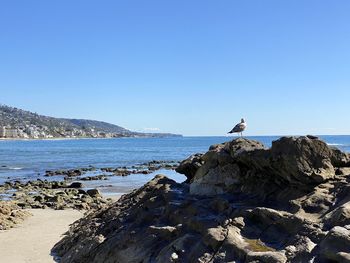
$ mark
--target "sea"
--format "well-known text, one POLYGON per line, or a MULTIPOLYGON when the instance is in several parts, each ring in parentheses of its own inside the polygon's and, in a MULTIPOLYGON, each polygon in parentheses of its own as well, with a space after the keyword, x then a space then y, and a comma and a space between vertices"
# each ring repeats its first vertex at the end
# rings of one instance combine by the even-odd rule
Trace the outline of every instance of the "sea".
MULTIPOLYGON (((131 138, 97 139, 31 140, 0 140, 0 184, 6 181, 12 181, 17 180, 24 181, 40 179, 49 179, 44 176, 46 170, 52 170, 82 168, 92 166, 99 168, 106 167, 113 167, 130 166, 145 163, 153 160, 172 161, 180 161, 195 153, 201 153, 206 152, 211 145, 226 142, 231 140, 235 137, 171 137, 167 138, 131 138)), ((141 186, 151 179, 157 174, 162 173, 179 182, 183 181, 187 178, 171 170, 161 170, 148 175, 140 174, 135 174, 124 177, 114 176, 103 182, 99 181, 88 182, 88 187, 94 187, 104 189, 105 193, 118 194, 126 193, 141 186)), ((346 152, 350 152, 350 136, 346 135, 342 136, 334 136, 326 135, 319 137, 331 146, 336 147, 346 152)), ((261 142, 267 146, 271 146, 272 141, 277 140, 280 136, 254 136, 245 138, 256 140, 261 142)), ((58 178, 49 178, 50 181, 58 178)))

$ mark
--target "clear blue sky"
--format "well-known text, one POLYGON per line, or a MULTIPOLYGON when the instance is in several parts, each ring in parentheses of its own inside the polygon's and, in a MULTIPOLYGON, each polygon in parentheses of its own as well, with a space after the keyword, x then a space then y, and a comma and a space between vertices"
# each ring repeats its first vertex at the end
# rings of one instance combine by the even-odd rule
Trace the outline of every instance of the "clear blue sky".
POLYGON ((237 1, 233 0, 208 1, 204 0, 168 0, 111 1, 65 0, 56 1, 38 0, 33 1, 5 0, 0 2, 0 102, 51 116, 99 119, 114 123, 133 130, 156 129, 188 135, 224 135, 242 116, 248 120, 247 134, 254 135, 304 134, 350 134, 350 1, 294 0, 237 1))

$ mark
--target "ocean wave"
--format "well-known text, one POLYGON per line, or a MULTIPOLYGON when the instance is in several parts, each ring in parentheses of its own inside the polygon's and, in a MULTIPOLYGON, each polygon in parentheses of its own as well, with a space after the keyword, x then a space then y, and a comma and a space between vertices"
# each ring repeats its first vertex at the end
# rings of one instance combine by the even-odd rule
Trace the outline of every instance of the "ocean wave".
POLYGON ((9 170, 21 170, 24 168, 20 167, 8 167, 9 170))

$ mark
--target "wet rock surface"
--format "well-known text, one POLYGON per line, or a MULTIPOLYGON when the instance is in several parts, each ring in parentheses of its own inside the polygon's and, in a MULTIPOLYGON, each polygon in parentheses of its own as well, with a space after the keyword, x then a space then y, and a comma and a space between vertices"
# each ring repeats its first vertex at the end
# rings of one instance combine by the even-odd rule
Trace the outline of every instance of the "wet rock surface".
POLYGON ((195 161, 193 157, 182 163, 183 171, 189 179, 187 183, 180 184, 161 175, 157 176, 144 186, 123 197, 118 201, 90 214, 73 224, 67 235, 54 247, 53 252, 61 257, 61 262, 350 262, 350 237, 349 212, 350 192, 349 155, 329 147, 314 136, 296 138, 284 137, 273 143, 270 149, 265 148, 261 143, 244 139, 239 139, 223 144, 212 146, 209 151, 195 161))
POLYGON ((63 170, 48 170, 44 173, 46 177, 59 176, 63 176, 67 181, 73 178, 77 178, 80 180, 103 180, 109 176, 127 176, 133 174, 149 174, 157 170, 164 169, 168 169, 173 170, 178 167, 179 163, 175 161, 160 161, 154 160, 149 162, 137 165, 130 166, 116 167, 104 167, 100 168, 92 167, 82 168, 63 170), (100 173, 98 175, 88 176, 85 175, 90 172, 100 173))
POLYGON ((79 182, 68 183, 64 181, 60 182, 54 181, 47 181, 37 180, 35 181, 30 181, 26 183, 22 183, 18 181, 14 182, 8 182, 1 186, 0 187, 0 191, 7 196, 8 200, 15 203, 19 208, 26 209, 30 208, 33 209, 41 209, 50 208, 58 210, 70 208, 81 210, 96 209, 102 207, 110 201, 104 199, 99 195, 90 195, 88 192, 93 190, 98 191, 97 189, 90 189, 86 191, 82 189, 83 184, 79 182))
POLYGON ((110 201, 103 199, 98 189, 90 189, 82 190, 85 186, 83 181, 103 181, 114 176, 127 176, 131 174, 149 174, 160 169, 174 169, 178 166, 178 162, 170 161, 153 161, 129 167, 117 167, 99 168, 91 167, 65 170, 45 171, 45 177, 50 177, 54 176, 63 178, 59 181, 38 180, 25 182, 17 181, 9 181, 0 186, 0 200, 15 201, 20 208, 43 208, 64 209, 68 208, 89 210, 87 209, 99 209, 110 201), (102 174, 94 174, 102 172, 102 174))

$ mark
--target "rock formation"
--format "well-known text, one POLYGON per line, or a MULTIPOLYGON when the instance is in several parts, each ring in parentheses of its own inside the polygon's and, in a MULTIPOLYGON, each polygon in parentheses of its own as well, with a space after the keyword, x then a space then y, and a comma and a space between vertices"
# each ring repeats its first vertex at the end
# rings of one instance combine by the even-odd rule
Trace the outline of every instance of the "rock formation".
POLYGON ((75 223, 64 238, 53 248, 53 252, 61 258, 61 262, 267 262, 350 262, 350 156, 336 149, 330 148, 327 144, 312 136, 298 138, 284 137, 274 142, 269 150, 258 142, 240 138, 223 144, 211 146, 208 152, 203 155, 193 156, 181 163, 177 171, 185 173, 188 178, 187 182, 180 184, 161 175, 157 176, 143 187, 123 197, 117 202, 104 209, 92 213, 75 223))
POLYGON ((50 208, 59 210, 64 209, 75 209, 82 210, 99 209, 111 202, 110 198, 104 199, 98 189, 88 189, 81 181, 106 180, 110 177, 115 176, 127 176, 133 174, 150 174, 160 169, 173 170, 178 166, 178 162, 170 161, 160 161, 154 160, 149 162, 128 167, 114 167, 96 168, 92 167, 71 169, 67 170, 49 170, 45 172, 45 177, 49 177, 53 176, 57 177, 61 176, 62 180, 57 181, 51 180, 43 180, 39 179, 31 181, 8 181, 0 185, 0 201, 14 202, 18 207, 22 208, 43 209, 50 208), (88 172, 100 172, 103 174, 89 175, 88 172))
POLYGON ((13 202, 8 202, 0 201, 0 230, 6 230, 11 228, 17 224, 20 223, 31 214, 26 211, 22 210, 13 202))
POLYGON ((3 185, 0 185, 0 195, 6 195, 5 201, 1 201, 1 196, 0 197, 0 202, 7 203, 5 202, 13 203, 18 207, 25 209, 44 209, 49 208, 57 210, 68 209, 86 210, 93 209, 98 209, 112 201, 109 199, 105 199, 101 196, 97 194, 98 190, 96 189, 90 189, 86 191, 82 189, 83 185, 81 182, 74 182, 68 185, 65 181, 60 182, 54 181, 47 181, 37 180, 35 181, 31 181, 24 183, 18 181, 12 182, 7 182, 3 185))

